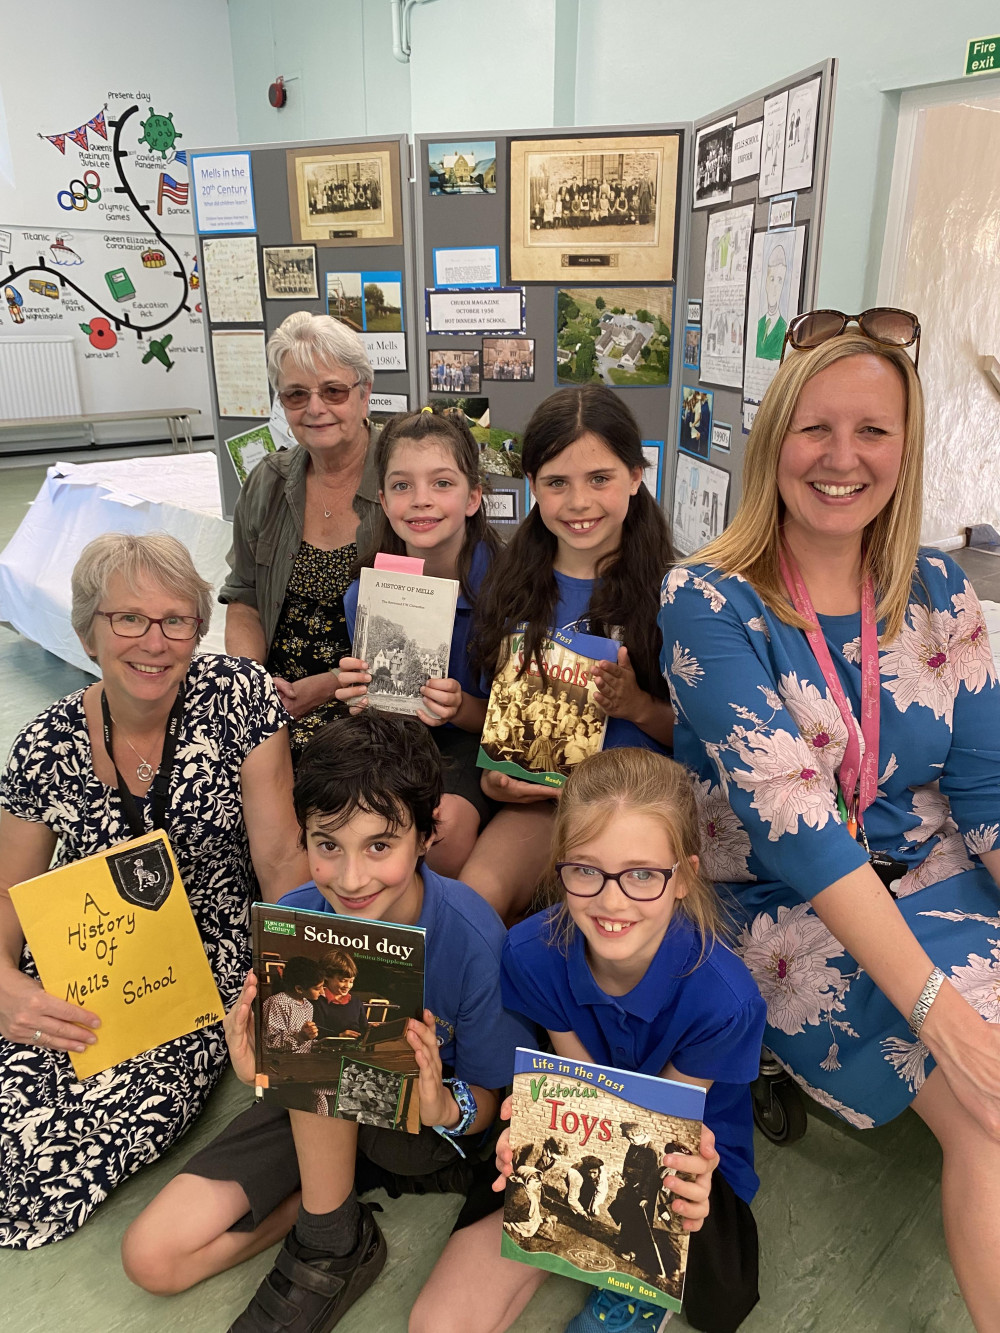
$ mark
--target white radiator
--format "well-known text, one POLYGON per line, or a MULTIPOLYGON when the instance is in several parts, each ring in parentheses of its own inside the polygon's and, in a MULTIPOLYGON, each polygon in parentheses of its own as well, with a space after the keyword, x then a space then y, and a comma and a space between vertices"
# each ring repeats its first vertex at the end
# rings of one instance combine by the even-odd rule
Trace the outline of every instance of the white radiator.
POLYGON ((74 339, 70 337, 19 336, 0 339, 0 420, 54 417, 80 414, 82 409, 74 350, 74 339))

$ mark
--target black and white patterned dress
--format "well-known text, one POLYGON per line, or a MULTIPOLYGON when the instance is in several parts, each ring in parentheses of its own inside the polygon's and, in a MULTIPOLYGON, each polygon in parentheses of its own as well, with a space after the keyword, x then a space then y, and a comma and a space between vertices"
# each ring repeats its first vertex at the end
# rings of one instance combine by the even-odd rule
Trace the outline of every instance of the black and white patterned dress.
MULTIPOLYGON (((194 1123, 228 1058, 221 1023, 166 1044, 80 1082, 67 1054, 0 1039, 0 1246, 29 1250, 71 1235, 120 1181, 158 1158, 194 1123)), ((258 891, 242 811, 240 768, 249 754, 289 721, 268 675, 261 666, 243 659, 205 653, 191 660, 166 824, 177 861, 221 997, 228 1009, 239 993, 249 962, 249 904, 258 891)), ((130 838, 118 792, 95 776, 81 690, 52 705, 24 728, 15 741, 0 787, 0 804, 17 817, 47 825, 60 838, 55 865, 65 865, 130 838)), ((20 963, 27 975, 38 976, 27 948, 20 963)), ((149 801, 137 796, 138 803, 149 825, 149 801)))

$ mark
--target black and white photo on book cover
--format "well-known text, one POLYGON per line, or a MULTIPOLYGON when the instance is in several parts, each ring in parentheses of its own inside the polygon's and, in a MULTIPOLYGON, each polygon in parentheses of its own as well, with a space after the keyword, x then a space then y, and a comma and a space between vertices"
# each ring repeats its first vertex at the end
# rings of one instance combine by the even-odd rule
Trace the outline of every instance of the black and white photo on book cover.
POLYGON ((428 707, 419 690, 430 679, 447 678, 459 583, 455 580, 366 568, 361 571, 353 654, 367 663, 371 678, 366 698, 370 706, 411 716, 428 707))

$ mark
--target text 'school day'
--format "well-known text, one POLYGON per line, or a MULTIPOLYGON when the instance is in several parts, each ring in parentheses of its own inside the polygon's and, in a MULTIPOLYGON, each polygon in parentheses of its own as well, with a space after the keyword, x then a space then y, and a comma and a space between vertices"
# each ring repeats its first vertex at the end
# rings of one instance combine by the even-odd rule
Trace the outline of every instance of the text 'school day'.
MULTIPOLYGON (((355 937, 335 934, 331 928, 321 929, 311 925, 305 925, 303 932, 304 941, 338 946, 351 949, 361 953, 372 953, 368 933, 355 937)), ((409 958, 414 946, 393 943, 383 938, 378 940, 375 947, 375 952, 405 960, 409 958)), ((265 930, 269 929, 274 923, 265 922, 265 930)), ((282 930, 278 933, 291 933, 282 930)))

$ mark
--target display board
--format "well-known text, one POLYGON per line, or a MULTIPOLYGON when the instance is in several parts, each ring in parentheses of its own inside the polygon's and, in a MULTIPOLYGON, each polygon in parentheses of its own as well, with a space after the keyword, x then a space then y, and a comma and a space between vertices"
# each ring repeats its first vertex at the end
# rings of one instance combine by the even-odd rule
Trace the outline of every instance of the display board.
POLYGON ((689 218, 684 309, 677 323, 682 349, 680 384, 672 425, 674 467, 664 500, 680 551, 687 555, 716 535, 732 515, 740 498, 745 447, 756 408, 779 364, 787 323, 797 312, 815 308, 836 67, 830 59, 695 122, 693 130, 691 188, 684 205, 689 218))
POLYGON ((532 411, 559 386, 601 381, 619 387, 639 422, 650 462, 646 483, 659 497, 668 454, 672 391, 680 372, 678 289, 686 252, 689 125, 663 125, 416 135, 414 148, 416 244, 417 368, 421 400, 435 403, 464 402, 471 423, 488 421, 488 431, 472 425, 488 455, 483 466, 497 476, 494 521, 511 526, 522 518, 528 501, 520 479, 519 440, 532 411))
POLYGON ((416 313, 412 304, 413 236, 408 139, 403 136, 201 149, 189 154, 213 413, 224 514, 231 519, 241 484, 235 460, 262 454, 225 443, 269 423, 272 407, 264 357, 266 339, 294 310, 333 314, 358 332, 366 344, 375 373, 372 406, 377 411, 380 400, 396 409, 416 402, 416 313))

